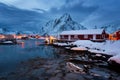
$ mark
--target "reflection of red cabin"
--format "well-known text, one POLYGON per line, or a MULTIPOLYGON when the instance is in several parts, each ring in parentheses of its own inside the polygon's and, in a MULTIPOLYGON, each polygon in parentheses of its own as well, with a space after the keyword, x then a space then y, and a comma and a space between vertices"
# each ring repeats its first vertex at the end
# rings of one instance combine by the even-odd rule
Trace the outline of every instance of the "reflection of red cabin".
POLYGON ((66 40, 70 41, 81 40, 103 40, 108 39, 109 36, 108 35, 105 31, 104 29, 92 29, 90 30, 79 30, 67 31, 63 31, 60 35, 60 40, 66 40))

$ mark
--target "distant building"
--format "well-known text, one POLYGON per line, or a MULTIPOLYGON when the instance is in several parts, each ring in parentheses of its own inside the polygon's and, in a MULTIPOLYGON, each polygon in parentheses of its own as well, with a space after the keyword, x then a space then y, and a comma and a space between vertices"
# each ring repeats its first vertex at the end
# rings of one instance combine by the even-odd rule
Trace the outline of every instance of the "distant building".
POLYGON ((0 39, 4 39, 6 37, 2 34, 0 34, 0 39))
POLYGON ((109 40, 120 40, 120 30, 113 33, 114 34, 109 34, 109 40))
POLYGON ((16 33, 14 32, 5 32, 4 34, 5 38, 3 39, 9 40, 17 38, 16 37, 16 33))
POLYGON ((67 31, 63 31, 60 35, 60 40, 74 41, 77 40, 104 40, 108 39, 109 36, 104 29, 92 29, 88 30, 77 30, 67 31))
POLYGON ((14 34, 8 34, 4 35, 6 37, 3 39, 15 39, 16 37, 16 35, 14 34))

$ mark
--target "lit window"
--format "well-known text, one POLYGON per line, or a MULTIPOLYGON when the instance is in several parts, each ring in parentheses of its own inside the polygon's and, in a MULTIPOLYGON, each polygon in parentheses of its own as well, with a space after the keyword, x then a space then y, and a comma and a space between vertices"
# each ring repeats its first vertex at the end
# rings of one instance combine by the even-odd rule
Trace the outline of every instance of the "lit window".
POLYGON ((113 37, 116 38, 116 36, 117 35, 113 34, 113 37))

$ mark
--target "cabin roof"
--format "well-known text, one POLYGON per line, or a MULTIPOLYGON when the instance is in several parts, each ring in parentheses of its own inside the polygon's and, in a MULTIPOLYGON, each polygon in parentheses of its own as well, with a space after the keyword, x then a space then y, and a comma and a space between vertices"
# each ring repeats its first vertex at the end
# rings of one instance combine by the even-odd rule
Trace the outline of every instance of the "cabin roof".
POLYGON ((104 29, 90 29, 88 30, 74 30, 68 31, 64 31, 59 35, 75 35, 78 34, 76 35, 81 34, 102 34, 104 29))

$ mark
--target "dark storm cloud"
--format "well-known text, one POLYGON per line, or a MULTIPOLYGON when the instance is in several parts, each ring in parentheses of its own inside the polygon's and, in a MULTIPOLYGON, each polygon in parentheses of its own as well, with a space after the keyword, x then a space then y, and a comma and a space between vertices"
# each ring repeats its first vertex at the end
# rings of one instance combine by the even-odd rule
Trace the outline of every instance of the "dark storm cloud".
POLYGON ((96 5, 100 7, 85 20, 82 22, 84 25, 88 26, 92 27, 90 26, 95 26, 96 25, 101 26, 110 24, 119 23, 120 19, 120 15, 119 17, 120 11, 120 0, 92 0, 94 1, 87 0, 89 1, 83 4, 86 6, 91 6, 96 5))
POLYGON ((74 20, 75 20, 81 23, 86 26, 91 26, 89 27, 97 25, 100 26, 106 24, 108 24, 114 22, 118 22, 119 24, 120 19, 120 15, 119 17, 120 11, 120 0, 1 0, 0 2, 2 2, 6 4, 10 4, 15 6, 19 8, 32 10, 33 9, 37 9, 37 12, 40 8, 41 9, 46 11, 43 13, 45 16, 49 16, 50 19, 53 18, 60 16, 65 13, 70 13, 74 20))
POLYGON ((75 20, 82 21, 83 20, 93 12, 96 10, 97 10, 98 6, 92 6, 88 7, 83 5, 85 3, 83 1, 75 0, 74 1, 70 0, 66 0, 66 2, 63 6, 62 5, 59 9, 54 7, 55 8, 51 8, 50 12, 48 13, 56 15, 57 13, 57 15, 61 15, 65 13, 67 13, 71 14, 71 15, 75 20))

